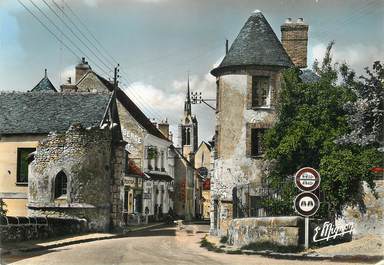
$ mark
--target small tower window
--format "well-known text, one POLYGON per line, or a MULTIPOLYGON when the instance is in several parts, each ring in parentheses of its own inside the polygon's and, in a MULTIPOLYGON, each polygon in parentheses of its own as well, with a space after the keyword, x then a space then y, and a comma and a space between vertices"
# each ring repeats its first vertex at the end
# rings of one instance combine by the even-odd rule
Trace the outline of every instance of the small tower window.
POLYGON ((262 155, 264 153, 263 146, 263 138, 265 131, 265 129, 263 128, 257 128, 255 129, 251 129, 251 156, 253 157, 262 155))
POLYGON ((252 107, 265 107, 270 105, 270 94, 269 77, 252 76, 252 107))
POLYGON ((60 171, 57 175, 55 179, 55 198, 58 198, 62 196, 67 194, 67 178, 66 174, 62 171, 60 171))

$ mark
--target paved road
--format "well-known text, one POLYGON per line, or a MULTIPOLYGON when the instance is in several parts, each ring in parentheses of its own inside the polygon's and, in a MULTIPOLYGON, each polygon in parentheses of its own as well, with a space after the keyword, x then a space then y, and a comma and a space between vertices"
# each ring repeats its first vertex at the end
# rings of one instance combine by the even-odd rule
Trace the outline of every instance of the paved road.
MULTIPOLYGON (((158 227, 146 231, 134 232, 128 237, 124 238, 98 241, 62 247, 43 252, 39 252, 25 255, 36 255, 32 257, 14 257, 14 259, 9 258, 7 262, 12 262, 16 259, 24 258, 13 263, 19 265, 25 264, 32 265, 61 265, 74 264, 85 265, 114 264, 132 264, 136 265, 145 264, 167 265, 169 264, 182 265, 193 264, 206 265, 227 264, 233 265, 237 264, 242 265, 247 264, 268 265, 277 264, 281 265, 312 264, 340 264, 347 265, 347 263, 296 261, 270 259, 258 256, 232 255, 210 252, 200 247, 199 242, 204 235, 204 233, 189 234, 185 232, 181 232, 172 227, 158 227)), ((208 227, 198 226, 198 230, 206 229, 208 227)))

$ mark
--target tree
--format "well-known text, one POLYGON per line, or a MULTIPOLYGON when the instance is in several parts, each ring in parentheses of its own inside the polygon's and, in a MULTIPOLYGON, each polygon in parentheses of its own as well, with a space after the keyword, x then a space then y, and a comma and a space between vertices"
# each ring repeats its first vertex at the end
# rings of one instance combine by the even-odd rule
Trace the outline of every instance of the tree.
POLYGON ((343 136, 351 133, 352 129, 349 120, 349 113, 345 106, 348 102, 356 102, 356 95, 350 84, 337 84, 338 73, 337 64, 332 64, 331 50, 333 42, 328 47, 321 67, 318 62, 314 64, 314 69, 320 77, 316 83, 303 83, 300 78, 298 69, 287 69, 282 76, 284 80, 277 109, 277 121, 274 127, 267 131, 264 139, 266 150, 266 159, 274 163, 268 175, 267 180, 272 187, 278 187, 280 182, 287 183, 281 191, 279 203, 284 208, 293 212, 293 198, 300 192, 294 186, 293 180, 287 182, 287 177, 292 176, 300 168, 306 166, 312 167, 318 170, 322 177, 320 196, 323 202, 318 217, 332 217, 341 213, 345 205, 358 205, 364 210, 362 187, 362 181, 367 181, 371 188, 375 187, 373 181, 375 175, 368 170, 382 162, 382 155, 371 145, 361 146, 356 144, 342 145, 335 142, 343 136))
POLYGON ((349 114, 348 122, 352 130, 350 133, 341 137, 338 142, 342 144, 356 144, 362 146, 375 145, 379 148, 383 148, 384 142, 384 69, 382 64, 378 61, 374 62, 372 71, 365 67, 366 76, 360 76, 358 80, 354 77, 356 76, 355 72, 349 69, 347 65, 342 65, 341 70, 341 74, 346 85, 351 87, 352 91, 355 93, 357 100, 353 102, 348 102, 345 107, 349 114))

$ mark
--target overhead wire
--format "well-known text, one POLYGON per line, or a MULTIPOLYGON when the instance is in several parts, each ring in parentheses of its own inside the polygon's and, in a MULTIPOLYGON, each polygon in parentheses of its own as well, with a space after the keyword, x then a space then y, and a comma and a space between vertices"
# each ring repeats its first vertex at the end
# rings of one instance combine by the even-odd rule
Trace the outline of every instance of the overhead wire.
MULTIPOLYGON (((44 11, 31 0, 28 1, 46 18, 62 35, 79 51, 82 54, 88 55, 69 37, 68 36, 68 35, 63 32, 59 26, 57 26, 55 22, 47 15, 46 15, 44 11)), ((105 74, 109 77, 110 77, 108 72, 103 69, 105 68, 102 67, 94 61, 90 59, 91 62, 105 74)), ((46 26, 43 27, 47 28, 49 27, 44 24, 46 23, 40 22, 42 23, 46 26)), ((22 6, 26 7, 25 5, 22 6)), ((19 3, 21 3, 19 0, 19 3)), ((37 17, 35 16, 34 16, 35 18, 37 17)))

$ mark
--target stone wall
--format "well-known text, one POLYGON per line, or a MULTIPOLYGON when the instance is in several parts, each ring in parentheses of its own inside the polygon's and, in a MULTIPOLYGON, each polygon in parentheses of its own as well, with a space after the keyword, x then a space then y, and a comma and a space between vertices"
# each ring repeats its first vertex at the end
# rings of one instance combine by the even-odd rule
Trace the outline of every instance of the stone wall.
POLYGON ((37 217, 6 217, 2 216, 0 223, 0 233, 1 243, 12 242, 21 242, 31 240, 45 239, 60 236, 72 234, 80 234, 88 231, 88 225, 85 219, 80 220, 78 219, 49 218, 37 217))
POLYGON ((301 244, 300 235, 303 224, 303 218, 299 217, 261 217, 257 218, 245 218, 232 220, 228 229, 228 242, 237 247, 241 247, 253 243, 267 242, 284 246, 298 246, 301 244))
POLYGON ((87 219, 90 230, 105 231, 109 229, 111 220, 111 190, 118 192, 113 184, 117 181, 112 179, 115 170, 112 158, 116 156, 115 152, 119 151, 112 147, 112 134, 110 129, 89 128, 85 129, 78 125, 74 125, 64 134, 50 134, 44 141, 40 142, 37 148, 34 160, 30 165, 29 180, 29 216, 48 216, 87 219), (67 177, 67 194, 55 199, 55 179, 59 172, 64 172, 67 177))
POLYGON ((376 188, 376 192, 378 197, 376 198, 374 194, 370 189, 366 183, 363 183, 363 189, 365 194, 364 198, 364 202, 366 206, 366 213, 361 213, 357 207, 347 207, 343 212, 343 217, 337 220, 337 223, 341 224, 346 223, 353 223, 354 225, 353 238, 359 238, 368 235, 378 235, 384 237, 384 180, 375 180, 376 188))

